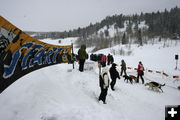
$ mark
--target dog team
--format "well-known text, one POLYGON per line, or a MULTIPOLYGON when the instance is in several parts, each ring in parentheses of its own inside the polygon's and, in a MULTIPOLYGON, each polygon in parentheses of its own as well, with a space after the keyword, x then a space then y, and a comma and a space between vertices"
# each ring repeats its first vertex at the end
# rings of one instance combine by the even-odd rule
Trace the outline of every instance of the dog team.
MULTIPOLYGON (((109 70, 108 66, 107 68, 104 62, 102 66, 102 64, 103 63, 99 62, 98 66, 100 70, 99 75, 99 85, 101 89, 101 92, 99 97, 99 101, 101 101, 102 100, 105 105, 106 103, 106 98, 108 90, 109 85, 110 83, 110 87, 113 92, 115 90, 114 87, 116 83, 116 80, 117 78, 120 79, 120 76, 124 77, 124 81, 128 81, 132 84, 134 80, 136 82, 134 83, 139 83, 139 79, 140 77, 143 85, 144 83, 144 77, 143 79, 144 73, 144 68, 142 63, 140 60, 139 62, 137 70, 137 77, 136 77, 133 75, 127 75, 126 70, 126 64, 124 60, 121 60, 121 71, 119 75, 119 73, 116 69, 117 64, 113 63, 112 64, 109 70), (110 73, 111 81, 111 82, 109 81, 108 72, 110 73), (101 70, 101 66, 102 68, 102 73, 101 70), (124 76, 123 74, 124 72, 124 76)), ((150 83, 146 83, 145 86, 149 86, 149 88, 151 88, 153 90, 157 91, 161 90, 162 93, 164 91, 160 88, 163 86, 165 86, 165 84, 163 84, 163 85, 156 82, 148 82, 150 83)), ((104 59, 103 61, 105 61, 104 59)))

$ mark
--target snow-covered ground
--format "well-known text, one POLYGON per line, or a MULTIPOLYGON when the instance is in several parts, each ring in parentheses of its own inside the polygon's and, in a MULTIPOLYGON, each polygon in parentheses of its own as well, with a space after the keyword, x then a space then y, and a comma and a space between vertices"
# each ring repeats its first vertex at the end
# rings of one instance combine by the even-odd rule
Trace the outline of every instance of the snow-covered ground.
POLYGON ((43 39, 40 41, 47 43, 49 43, 55 45, 71 45, 73 43, 74 44, 77 38, 75 37, 68 37, 70 38, 62 39, 52 39, 46 38, 48 39, 43 39), (59 41, 60 41, 60 42, 59 43, 59 41))
MULTIPOLYGON (((176 66, 175 54, 180 56, 180 41, 176 43, 176 41, 172 41, 168 40, 170 41, 169 43, 167 42, 165 46, 163 42, 161 42, 153 45, 151 44, 146 44, 140 47, 137 46, 139 45, 133 44, 131 45, 129 49, 129 45, 123 45, 119 46, 119 45, 112 47, 114 48, 109 48, 97 51, 96 53, 103 53, 106 55, 108 55, 108 53, 114 53, 116 54, 115 58, 115 62, 120 65, 122 59, 124 59, 127 65, 127 66, 135 68, 137 68, 139 61, 142 61, 143 64, 146 69, 151 70, 163 72, 172 75, 180 75, 180 72, 174 70, 176 66), (122 56, 119 55, 119 51, 120 51, 122 50, 124 51, 124 55, 122 56), (127 55, 129 51, 132 54, 129 56, 127 55)), ((180 59, 178 62, 178 66, 180 66, 180 59)))
MULTIPOLYGON (((97 100, 100 93, 97 63, 89 60, 86 61, 84 72, 78 72, 78 63, 75 63, 75 69, 72 69, 72 64, 60 64, 47 67, 31 72, 18 80, 0 94, 0 120, 93 120, 161 120, 165 120, 165 105, 180 105, 180 91, 176 88, 180 85, 180 81, 172 78, 173 75, 180 75, 180 71, 174 70, 175 66, 175 54, 180 55, 180 43, 175 46, 174 42, 167 47, 163 47, 163 43, 158 43, 154 45, 145 45, 142 47, 137 47, 137 45, 131 45, 132 55, 126 56, 114 55, 115 62, 119 65, 121 60, 124 59, 128 67, 136 68, 140 60, 143 63, 145 68, 154 71, 151 73, 146 71, 144 76, 145 82, 154 81, 167 84, 163 88, 164 93, 152 91, 146 86, 140 83, 136 83, 132 84, 124 82, 124 77, 117 81, 115 87, 115 91, 108 89, 107 102, 105 105, 97 100), (155 72, 156 70, 163 71, 169 75, 168 77, 155 72)), ((53 44, 63 45, 71 44, 77 38, 71 38, 67 39, 62 39, 60 44, 58 42, 58 40, 53 40, 47 39, 42 41, 53 44)), ((129 49, 124 46, 117 46, 95 52, 107 54, 113 50, 117 51, 122 47, 125 51, 129 49)), ((132 69, 127 69, 128 74, 136 75, 136 71, 132 69)), ((120 70, 120 66, 118 66, 117 70, 120 70)), ((77 48, 74 50, 76 54, 77 48)), ((180 68, 179 63, 177 68, 180 68)))

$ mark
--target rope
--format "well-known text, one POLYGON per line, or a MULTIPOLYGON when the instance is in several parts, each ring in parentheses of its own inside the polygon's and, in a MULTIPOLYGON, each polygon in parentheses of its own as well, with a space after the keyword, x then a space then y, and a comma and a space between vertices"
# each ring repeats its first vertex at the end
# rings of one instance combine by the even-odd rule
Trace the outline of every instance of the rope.
MULTIPOLYGON (((150 70, 146 69, 146 71, 152 73, 153 72, 164 75, 164 76, 169 77, 171 75, 167 75, 169 74, 163 72, 150 70)), ((173 75, 172 78, 175 79, 179 79, 180 77, 180 76, 176 75, 173 75)), ((127 67, 128 69, 137 70, 137 68, 127 67)))

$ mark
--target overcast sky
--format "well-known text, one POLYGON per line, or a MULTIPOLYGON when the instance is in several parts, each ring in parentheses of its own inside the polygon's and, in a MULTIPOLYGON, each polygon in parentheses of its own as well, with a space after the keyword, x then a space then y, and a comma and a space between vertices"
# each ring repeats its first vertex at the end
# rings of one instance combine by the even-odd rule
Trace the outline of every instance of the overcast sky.
POLYGON ((87 27, 90 23, 94 23, 99 22, 107 16, 111 16, 117 14, 122 14, 126 15, 143 12, 144 13, 149 12, 164 11, 164 9, 170 10, 170 8, 174 8, 176 6, 180 7, 180 0, 0 0, 0 15, 2 16, 19 28, 23 30, 36 31, 61 31, 73 29, 80 27, 87 27))

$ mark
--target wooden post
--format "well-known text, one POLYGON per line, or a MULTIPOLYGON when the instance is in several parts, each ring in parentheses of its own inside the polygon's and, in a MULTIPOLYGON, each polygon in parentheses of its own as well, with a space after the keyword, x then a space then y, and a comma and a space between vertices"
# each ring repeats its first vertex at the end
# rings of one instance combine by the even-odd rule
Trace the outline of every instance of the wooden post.
POLYGON ((72 46, 72 51, 73 63, 73 70, 74 68, 74 58, 73 54, 74 56, 73 47, 73 43, 71 44, 72 46))
POLYGON ((101 73, 101 65, 102 64, 98 63, 99 72, 99 76, 101 73))

